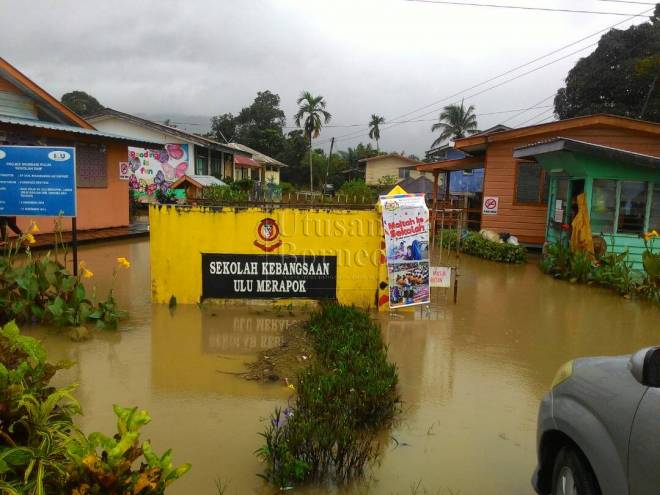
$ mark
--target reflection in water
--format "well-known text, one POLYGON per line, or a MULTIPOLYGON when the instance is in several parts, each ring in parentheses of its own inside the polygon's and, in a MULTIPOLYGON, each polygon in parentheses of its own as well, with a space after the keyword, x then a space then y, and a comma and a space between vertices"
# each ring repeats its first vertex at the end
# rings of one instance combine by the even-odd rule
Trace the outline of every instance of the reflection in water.
MULTIPOLYGON (((541 275, 535 265, 506 266, 464 257, 458 306, 451 305, 451 298, 435 294, 433 308, 399 316, 378 315, 390 355, 399 368, 404 415, 391 434, 397 441, 386 448, 381 465, 364 481, 336 490, 346 493, 410 493, 410 486, 419 480, 434 493, 444 488, 465 494, 531 494, 529 481, 535 460, 535 425, 538 403, 558 367, 568 359, 584 355, 623 354, 658 342, 657 329, 660 311, 647 304, 628 301, 606 291, 559 282, 541 275)), ((215 477, 230 483, 227 493, 273 493, 254 475, 262 469, 252 452, 259 446, 262 423, 275 406, 284 404, 289 396, 286 387, 247 382, 234 376, 259 351, 280 343, 281 329, 306 316, 300 312, 290 315, 233 307, 180 305, 174 310, 150 304, 149 257, 148 242, 121 242, 83 248, 81 256, 94 271, 97 284, 110 278, 115 257, 124 255, 132 261, 132 270, 119 272, 116 293, 121 305, 130 311, 131 319, 123 323, 121 332, 101 332, 88 342, 73 343, 51 331, 26 329, 44 339, 52 360, 72 359, 79 365, 62 373, 59 382, 80 382, 78 394, 86 414, 79 423, 87 431, 114 431, 113 402, 148 409, 155 420, 144 431, 160 451, 173 447, 176 463, 191 461, 194 469, 172 489, 171 494, 213 494, 215 477)), ((301 490, 305 492, 326 493, 327 487, 301 490)), ((108 286, 99 286, 99 295, 103 295, 108 286)))

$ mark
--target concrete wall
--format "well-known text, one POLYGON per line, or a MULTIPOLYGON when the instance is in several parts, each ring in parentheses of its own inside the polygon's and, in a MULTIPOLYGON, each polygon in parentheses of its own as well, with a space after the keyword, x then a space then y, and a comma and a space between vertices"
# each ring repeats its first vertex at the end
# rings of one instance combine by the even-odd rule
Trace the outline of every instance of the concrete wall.
POLYGON ((195 160, 195 146, 193 142, 168 134, 113 116, 103 116, 88 120, 94 127, 100 131, 129 137, 147 142, 152 142, 164 144, 188 144, 190 170, 194 170, 195 160))
MULTIPOLYGON (((375 186, 379 184, 378 180, 385 176, 393 176, 398 182, 399 178, 399 168, 410 166, 413 164, 409 161, 398 157, 392 156, 366 161, 365 180, 366 184, 375 186)), ((411 169, 410 177, 415 178, 419 176, 421 173, 411 169)))
POLYGON ((193 304, 200 301, 202 289, 202 253, 247 254, 267 256, 254 242, 259 240, 256 227, 266 218, 273 218, 279 226, 282 244, 268 255, 273 256, 284 254, 337 256, 337 298, 340 303, 374 308, 378 281, 382 229, 380 215, 375 211, 278 209, 268 210, 259 208, 233 209, 184 208, 171 206, 150 206, 152 301, 158 303, 167 303, 172 295, 176 296, 178 303, 193 304))

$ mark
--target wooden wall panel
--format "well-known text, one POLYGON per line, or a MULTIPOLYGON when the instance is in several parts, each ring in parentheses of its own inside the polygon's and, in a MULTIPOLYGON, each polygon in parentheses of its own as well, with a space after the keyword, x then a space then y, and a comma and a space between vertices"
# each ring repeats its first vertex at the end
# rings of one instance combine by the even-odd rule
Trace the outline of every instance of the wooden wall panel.
POLYGON ((603 126, 593 126, 563 131, 560 135, 543 134, 511 141, 492 143, 488 146, 485 167, 484 196, 499 196, 499 206, 497 215, 483 215, 482 220, 482 227, 500 232, 507 232, 518 237, 520 241, 526 243, 541 244, 544 240, 547 208, 543 206, 514 205, 515 167, 516 161, 513 157, 513 149, 558 137, 564 137, 655 156, 660 156, 660 137, 640 132, 603 126))

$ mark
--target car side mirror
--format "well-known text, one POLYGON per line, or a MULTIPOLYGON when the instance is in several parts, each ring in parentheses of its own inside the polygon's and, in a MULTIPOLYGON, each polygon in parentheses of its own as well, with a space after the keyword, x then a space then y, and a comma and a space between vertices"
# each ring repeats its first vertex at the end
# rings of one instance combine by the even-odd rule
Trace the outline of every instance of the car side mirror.
POLYGON ((639 383, 649 387, 660 388, 660 347, 650 347, 640 350, 631 356, 629 363, 629 368, 632 374, 639 383))

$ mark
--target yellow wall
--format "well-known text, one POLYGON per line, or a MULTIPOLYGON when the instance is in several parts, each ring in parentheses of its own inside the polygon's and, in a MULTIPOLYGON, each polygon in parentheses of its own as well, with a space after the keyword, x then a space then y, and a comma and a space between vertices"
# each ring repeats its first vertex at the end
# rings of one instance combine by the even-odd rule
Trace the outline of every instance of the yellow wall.
POLYGON ((323 255, 337 257, 337 302, 364 307, 374 307, 378 282, 382 230, 380 217, 375 210, 361 211, 337 210, 308 210, 285 208, 267 210, 258 208, 238 209, 231 208, 211 209, 151 205, 150 213, 152 300, 157 303, 167 303, 172 295, 176 296, 178 303, 191 304, 199 302, 202 290, 201 253, 219 253, 265 255, 254 243, 258 239, 257 227, 264 218, 273 218, 279 225, 282 245, 269 254, 323 255))
MULTIPOLYGON (((390 176, 394 177, 396 181, 400 181, 399 173, 399 169, 403 167, 408 167, 412 165, 411 161, 394 156, 390 156, 369 161, 366 163, 365 178, 366 185, 379 185, 379 179, 386 176, 390 176)), ((410 176, 413 178, 417 178, 421 175, 426 175, 426 173, 411 170, 410 176)))

